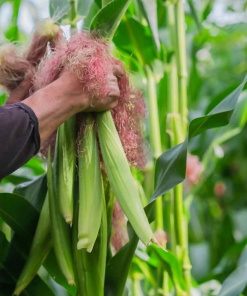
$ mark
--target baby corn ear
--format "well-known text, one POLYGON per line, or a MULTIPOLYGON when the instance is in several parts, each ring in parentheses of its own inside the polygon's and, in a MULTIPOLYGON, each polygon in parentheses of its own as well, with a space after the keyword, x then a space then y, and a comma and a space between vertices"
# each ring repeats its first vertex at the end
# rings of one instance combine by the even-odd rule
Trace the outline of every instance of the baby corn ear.
POLYGON ((57 190, 59 202, 60 210, 66 222, 67 223, 72 225, 73 209, 73 188, 75 176, 76 158, 76 148, 75 125, 75 117, 73 116, 65 122, 58 128, 57 139, 58 142, 56 170, 57 168, 57 190))
POLYGON ((94 121, 91 115, 87 115, 86 124, 83 134, 83 138, 80 146, 79 165, 79 209, 78 232, 78 240, 77 248, 80 249, 85 248, 88 252, 92 251, 95 242, 99 231, 100 226, 103 201, 103 194, 101 173, 99 156, 96 135, 94 128, 94 121))
POLYGON ((51 162, 50 149, 49 147, 48 156, 48 167, 47 174, 48 184, 49 202, 50 216, 51 224, 52 240, 53 246, 58 264, 62 272, 68 281, 69 285, 75 285, 75 280, 72 259, 72 253, 70 241, 70 236, 69 229, 64 220, 59 210, 56 189, 55 190, 54 175, 53 168, 51 162))
POLYGON ((14 295, 19 295, 26 287, 31 281, 34 278, 49 252, 52 246, 51 234, 50 223, 49 210, 49 206, 48 195, 47 195, 42 209, 37 227, 32 244, 28 259, 21 273, 16 286, 14 293, 14 295))
POLYGON ((97 114, 98 132, 102 154, 107 173, 108 178, 114 194, 136 233, 141 240, 145 245, 149 245, 154 237, 149 223, 141 203, 136 185, 131 173, 128 162, 116 129, 110 112, 108 111, 97 114))

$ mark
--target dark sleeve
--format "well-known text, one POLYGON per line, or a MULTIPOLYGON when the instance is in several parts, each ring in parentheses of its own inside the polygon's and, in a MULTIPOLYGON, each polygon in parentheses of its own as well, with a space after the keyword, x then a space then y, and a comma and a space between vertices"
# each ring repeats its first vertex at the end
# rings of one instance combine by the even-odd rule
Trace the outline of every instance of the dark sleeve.
POLYGON ((23 165, 29 160, 39 151, 40 145, 40 137, 39 133, 38 120, 35 114, 31 108, 26 105, 22 103, 14 103, 16 104, 7 105, 0 107, 0 180, 19 168, 23 165))

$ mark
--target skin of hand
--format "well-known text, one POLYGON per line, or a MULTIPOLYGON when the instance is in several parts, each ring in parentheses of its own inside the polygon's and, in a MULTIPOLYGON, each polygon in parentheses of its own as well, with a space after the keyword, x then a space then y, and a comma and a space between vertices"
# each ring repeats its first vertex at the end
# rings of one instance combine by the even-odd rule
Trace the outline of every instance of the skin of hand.
MULTIPOLYGON (((114 71, 108 77, 108 82, 109 94, 107 98, 90 98, 85 92, 76 76, 68 71, 63 71, 58 79, 44 88, 39 90, 29 97, 21 102, 30 107, 37 116, 39 124, 39 131, 42 144, 62 123, 75 114, 79 112, 102 112, 116 107, 119 99, 120 93, 118 85, 118 80, 123 74, 123 69, 119 66, 115 66, 114 71)), ((14 96, 18 92, 14 90, 14 96)), ((23 89, 23 94, 25 93, 23 89)))

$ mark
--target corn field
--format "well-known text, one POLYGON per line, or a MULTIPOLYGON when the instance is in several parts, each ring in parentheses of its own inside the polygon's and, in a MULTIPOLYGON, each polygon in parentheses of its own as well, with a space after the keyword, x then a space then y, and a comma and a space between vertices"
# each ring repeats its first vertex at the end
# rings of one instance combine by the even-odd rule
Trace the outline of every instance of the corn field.
POLYGON ((6 44, 22 51, 26 60, 33 65, 33 92, 41 89, 56 80, 64 68, 76 74, 90 94, 96 97, 105 97, 106 72, 117 66, 124 69, 118 80, 120 98, 117 107, 103 112, 82 112, 73 116, 59 126, 34 158, 0 182, 0 296, 20 295, 41 296, 145 296, 238 296, 247 295, 247 182, 247 91, 247 0, 88 0, 0 0, 0 86, 0 105, 4 105, 9 93, 1 79, 6 44), (30 53, 39 35, 39 55, 34 58, 30 53))

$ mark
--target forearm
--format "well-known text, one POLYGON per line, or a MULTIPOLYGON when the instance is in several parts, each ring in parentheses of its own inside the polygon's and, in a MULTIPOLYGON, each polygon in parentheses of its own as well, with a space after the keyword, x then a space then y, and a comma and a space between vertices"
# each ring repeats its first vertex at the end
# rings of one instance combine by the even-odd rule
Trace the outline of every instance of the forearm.
POLYGON ((83 111, 83 106, 87 107, 87 96, 82 94, 80 97, 80 105, 78 102, 78 98, 71 96, 70 97, 66 95, 66 91, 64 91, 64 86, 58 79, 56 81, 44 88, 38 91, 28 98, 23 101, 23 103, 29 106, 34 112, 38 118, 40 138, 42 143, 64 122, 69 118, 79 111, 83 111))

